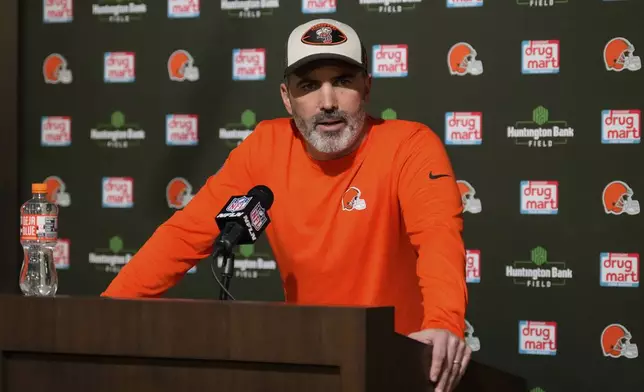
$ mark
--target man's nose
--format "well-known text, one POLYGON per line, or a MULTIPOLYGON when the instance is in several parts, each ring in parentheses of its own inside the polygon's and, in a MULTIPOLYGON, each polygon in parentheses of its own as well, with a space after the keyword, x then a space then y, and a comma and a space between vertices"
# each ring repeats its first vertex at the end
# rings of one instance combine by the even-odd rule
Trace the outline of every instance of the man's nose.
POLYGON ((321 93, 320 98, 320 110, 333 110, 337 108, 337 98, 333 87, 330 83, 326 83, 320 88, 321 93))

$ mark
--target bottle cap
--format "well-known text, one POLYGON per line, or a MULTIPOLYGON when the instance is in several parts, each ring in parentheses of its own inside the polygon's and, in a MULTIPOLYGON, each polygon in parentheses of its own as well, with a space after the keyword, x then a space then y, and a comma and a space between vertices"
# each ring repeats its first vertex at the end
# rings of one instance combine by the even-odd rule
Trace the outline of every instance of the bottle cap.
POLYGON ((47 193, 47 185, 43 183, 33 183, 32 186, 32 193, 47 193))

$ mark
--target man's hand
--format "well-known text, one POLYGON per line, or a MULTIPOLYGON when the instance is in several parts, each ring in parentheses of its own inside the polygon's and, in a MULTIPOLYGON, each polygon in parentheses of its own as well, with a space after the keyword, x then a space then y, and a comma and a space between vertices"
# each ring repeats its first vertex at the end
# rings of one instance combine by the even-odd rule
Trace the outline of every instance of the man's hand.
POLYGON ((430 373, 430 379, 437 384, 434 392, 450 392, 457 386, 467 367, 471 357, 471 350, 465 341, 456 336, 449 331, 444 329, 427 329, 407 335, 411 338, 433 346, 430 373))

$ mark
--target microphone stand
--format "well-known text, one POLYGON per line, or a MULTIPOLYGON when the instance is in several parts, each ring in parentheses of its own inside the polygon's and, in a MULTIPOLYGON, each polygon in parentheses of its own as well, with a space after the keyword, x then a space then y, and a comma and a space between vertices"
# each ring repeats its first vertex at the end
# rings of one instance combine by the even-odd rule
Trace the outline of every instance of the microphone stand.
POLYGON ((227 300, 231 299, 229 294, 230 280, 232 279, 234 266, 234 255, 232 251, 222 250, 220 253, 223 258, 223 271, 221 275, 222 277, 222 286, 220 288, 219 300, 227 300))
POLYGON ((224 300, 235 299, 229 292, 230 282, 233 276, 234 264, 233 246, 236 244, 239 237, 243 230, 243 227, 238 224, 230 222, 225 225, 225 226, 220 235, 215 242, 215 250, 213 256, 213 266, 212 271, 220 286, 219 300, 224 300), (214 266, 215 262, 220 255, 223 259, 223 264, 222 281, 218 280, 214 266))

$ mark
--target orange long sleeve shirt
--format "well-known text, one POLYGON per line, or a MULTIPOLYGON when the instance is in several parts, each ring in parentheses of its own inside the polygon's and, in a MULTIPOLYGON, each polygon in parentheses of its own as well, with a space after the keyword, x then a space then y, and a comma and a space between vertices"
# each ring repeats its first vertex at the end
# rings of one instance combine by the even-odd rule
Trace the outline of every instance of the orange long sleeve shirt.
POLYGON ((359 148, 352 154, 334 161, 314 161, 306 152, 304 141, 289 118, 261 121, 249 137, 231 152, 220 171, 211 177, 183 210, 177 212, 159 227, 114 279, 102 295, 108 297, 157 297, 176 284, 191 267, 211 254, 213 241, 219 233, 214 218, 231 196, 245 194, 255 185, 264 184, 274 192, 274 203, 269 211, 272 221, 265 231, 279 268, 287 302, 301 304, 395 306, 395 332, 406 334, 427 328, 444 328, 463 338, 465 310, 468 298, 465 276, 465 251, 462 239, 462 203, 450 162, 441 141, 434 132, 422 124, 410 121, 369 119, 371 126, 359 148))

